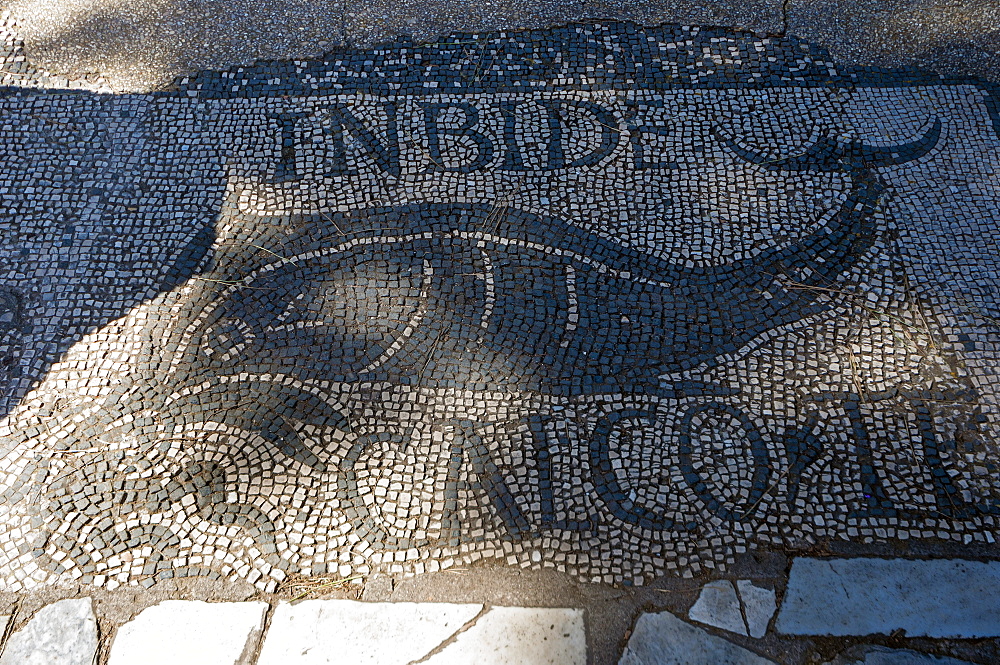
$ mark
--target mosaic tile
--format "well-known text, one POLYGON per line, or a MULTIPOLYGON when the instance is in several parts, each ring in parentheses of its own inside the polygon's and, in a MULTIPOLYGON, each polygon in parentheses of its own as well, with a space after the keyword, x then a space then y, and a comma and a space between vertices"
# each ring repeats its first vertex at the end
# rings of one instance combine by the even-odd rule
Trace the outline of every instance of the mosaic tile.
POLYGON ((486 561, 564 571, 585 580, 639 584, 664 574, 690 575, 724 566, 747 549, 802 549, 817 541, 993 543, 1000 504, 997 481, 1000 96, 992 85, 913 72, 841 67, 803 41, 716 29, 598 22, 537 31, 455 34, 424 46, 404 40, 371 50, 338 50, 324 59, 268 62, 181 79, 174 91, 141 96, 6 87, 0 97, 0 521, 0 587, 15 591, 66 581, 113 587, 187 576, 239 578, 272 590, 289 575, 415 573, 486 561))

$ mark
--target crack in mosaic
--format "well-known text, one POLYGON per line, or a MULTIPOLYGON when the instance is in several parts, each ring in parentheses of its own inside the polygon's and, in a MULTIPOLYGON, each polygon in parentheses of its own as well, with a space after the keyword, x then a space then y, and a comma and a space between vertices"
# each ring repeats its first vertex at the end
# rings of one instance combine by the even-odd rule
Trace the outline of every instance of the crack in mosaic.
POLYGON ((11 591, 70 579, 112 587, 180 576, 241 577, 269 590, 290 574, 421 572, 484 560, 564 570, 586 579, 640 583, 673 570, 690 575, 752 548, 802 548, 821 540, 994 542, 1000 502, 996 480, 998 308, 998 101, 989 85, 906 72, 838 68, 818 49, 796 41, 725 31, 612 23, 510 34, 454 35, 438 44, 340 52, 320 61, 268 63, 185 79, 174 93, 120 96, 11 90, 0 101, 4 167, 0 189, 0 376, 6 415, 0 423, 4 541, 0 549, 0 580, 11 591))

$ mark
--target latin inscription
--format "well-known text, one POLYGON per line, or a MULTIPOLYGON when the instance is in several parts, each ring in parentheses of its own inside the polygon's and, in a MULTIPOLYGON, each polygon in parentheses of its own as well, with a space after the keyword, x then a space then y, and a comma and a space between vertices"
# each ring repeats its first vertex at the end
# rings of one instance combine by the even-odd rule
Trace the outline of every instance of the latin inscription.
POLYGON ((279 145, 271 181, 278 182, 357 175, 359 169, 373 168, 394 179, 412 170, 469 173, 490 169, 513 173, 557 171, 587 167, 599 168, 614 158, 620 147, 627 147, 630 167, 638 171, 670 169, 672 165, 655 140, 671 131, 670 124, 663 121, 663 100, 615 100, 602 95, 602 102, 576 98, 541 98, 516 103, 486 98, 416 103, 365 100, 363 105, 340 103, 318 105, 310 111, 296 111, 271 115, 279 145), (419 150, 406 144, 418 140, 419 150), (306 156, 316 156, 317 162, 308 161, 306 156))

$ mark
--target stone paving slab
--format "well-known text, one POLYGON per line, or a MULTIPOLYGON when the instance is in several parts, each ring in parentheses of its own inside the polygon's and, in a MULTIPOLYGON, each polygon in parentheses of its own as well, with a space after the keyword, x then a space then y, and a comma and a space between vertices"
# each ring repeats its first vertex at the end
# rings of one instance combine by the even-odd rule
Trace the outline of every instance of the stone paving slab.
MULTIPOLYGON (((769 633, 758 639, 743 637, 726 638, 726 630, 710 631, 682 620, 670 611, 637 608, 629 630, 614 650, 591 649, 608 635, 598 604, 582 608, 541 608, 480 605, 473 603, 371 603, 332 599, 269 603, 258 601, 238 602, 164 601, 140 611, 134 618, 124 618, 105 594, 95 605, 105 610, 95 618, 90 597, 44 604, 3 652, 3 663, 27 664, 150 665, 181 662, 193 665, 274 665, 278 663, 358 663, 526 665, 663 665, 745 665, 826 663, 830 665, 965 665, 994 662, 1000 642, 979 640, 963 646, 952 640, 934 641, 894 636, 895 641, 911 639, 913 648, 892 648, 857 643, 830 660, 832 641, 827 637, 819 648, 815 640, 769 633), (96 618, 109 639, 97 654, 96 618), (963 654, 970 660, 934 654, 963 654)), ((715 589, 719 585, 711 583, 702 588, 715 589)))
POLYGON ((896 649, 874 646, 863 646, 853 648, 827 665, 972 665, 968 661, 947 657, 937 656, 904 649, 896 649))
POLYGON ((696 602, 689 611, 688 616, 692 620, 739 634, 747 635, 747 628, 734 585, 730 580, 719 580, 708 583, 704 586, 696 602))
POLYGON ((768 624, 776 609, 775 591, 755 586, 750 580, 737 580, 735 585, 731 580, 716 580, 705 585, 695 603, 689 611, 688 616, 693 620, 739 634, 760 638, 767 632, 768 624))
POLYGON ((342 600, 312 600, 291 604, 281 604, 275 610, 260 653, 259 665, 317 665, 331 663, 386 665, 403 665, 420 660, 476 619, 483 610, 483 605, 467 604, 362 603, 342 600))
POLYGON ((98 640, 97 624, 90 597, 68 600, 63 600, 43 607, 19 630, 10 635, 0 655, 0 665, 94 665, 97 656, 98 640))
POLYGON ((793 561, 787 588, 776 623, 777 631, 788 634, 831 635, 848 635, 889 634, 900 629, 910 636, 974 638, 1000 635, 1000 606, 995 591, 1000 581, 1000 563, 952 560, 917 561, 896 559, 803 559, 793 561))
POLYGON ((766 634, 771 619, 774 615, 777 608, 775 590, 759 586, 748 580, 738 580, 736 585, 741 603, 743 614, 746 618, 748 634, 752 637, 759 638, 766 634))
POLYGON ((574 609, 492 607, 451 642, 422 662, 428 665, 462 665, 472 662, 483 665, 585 665, 587 661, 586 637, 582 611, 574 609))
POLYGON ((643 614, 638 621, 618 665, 775 665, 773 661, 685 622, 668 612, 643 614))
MULTIPOLYGON (((265 616, 270 606, 263 602, 220 603, 169 600, 145 609, 114 632, 106 665, 158 665, 165 662, 192 665, 362 664, 384 665, 416 663, 435 665, 478 663, 485 665, 584 665, 587 661, 587 642, 582 609, 490 607, 474 604, 422 603, 367 603, 345 600, 315 600, 280 604, 275 608, 264 637, 265 616)), ((97 633, 90 598, 60 601, 43 607, 29 623, 8 641, 0 661, 6 665, 90 665, 96 659, 97 633)))
POLYGON ((187 665, 250 665, 263 631, 265 615, 269 607, 267 603, 211 603, 177 600, 164 602, 144 610, 134 619, 119 628, 113 639, 108 665, 170 665, 178 662, 187 665))

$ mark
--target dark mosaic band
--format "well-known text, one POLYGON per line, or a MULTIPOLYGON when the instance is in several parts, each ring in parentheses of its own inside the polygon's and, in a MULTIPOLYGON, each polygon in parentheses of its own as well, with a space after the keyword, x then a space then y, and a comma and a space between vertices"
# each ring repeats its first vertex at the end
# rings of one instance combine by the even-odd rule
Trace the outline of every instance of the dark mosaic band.
POLYGON ((913 73, 839 68, 807 43, 720 30, 607 23, 510 34, 453 35, 429 46, 401 42, 370 51, 341 51, 320 61, 266 63, 193 77, 168 94, 116 96, 10 89, 0 100, 0 335, 2 540, 0 578, 8 591, 73 579, 111 587, 187 575, 239 577, 269 589, 290 574, 421 572, 484 559, 568 571, 583 578, 640 583, 667 572, 721 566, 746 549, 799 548, 821 540, 994 542, 1000 497, 997 481, 999 104, 989 85, 913 73))

